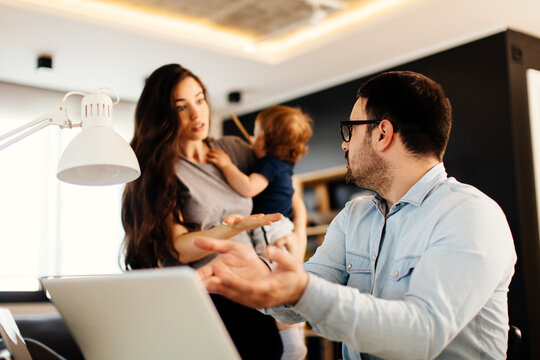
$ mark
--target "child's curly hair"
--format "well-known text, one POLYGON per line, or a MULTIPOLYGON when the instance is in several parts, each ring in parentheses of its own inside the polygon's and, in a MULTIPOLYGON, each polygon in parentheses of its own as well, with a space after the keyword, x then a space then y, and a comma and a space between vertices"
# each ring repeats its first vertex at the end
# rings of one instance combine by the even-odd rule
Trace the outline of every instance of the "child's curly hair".
POLYGON ((281 105, 277 105, 268 108, 260 112, 257 116, 256 120, 264 133, 266 154, 290 163, 296 163, 307 152, 308 148, 306 144, 312 135, 312 120, 307 114, 303 113, 300 109, 281 105))

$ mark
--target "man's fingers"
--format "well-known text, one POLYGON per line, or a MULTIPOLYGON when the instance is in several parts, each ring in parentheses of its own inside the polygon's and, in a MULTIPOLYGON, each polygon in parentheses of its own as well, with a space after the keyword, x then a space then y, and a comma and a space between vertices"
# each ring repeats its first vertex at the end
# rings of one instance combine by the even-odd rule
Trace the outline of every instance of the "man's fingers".
POLYGON ((213 275, 213 271, 212 264, 210 261, 210 263, 203 266, 196 270, 196 272, 203 282, 207 279, 211 277, 213 275))
POLYGON ((277 263, 281 266, 285 267, 287 269, 294 269, 298 264, 294 257, 283 250, 274 246, 268 246, 266 252, 267 250, 267 255, 269 260, 277 263))
POLYGON ((225 253, 235 248, 238 243, 233 242, 228 240, 220 240, 208 237, 196 237, 194 240, 194 245, 204 250, 220 253, 225 253))
POLYGON ((230 274, 226 274, 220 271, 220 274, 216 276, 213 275, 205 279, 203 282, 208 292, 220 294, 229 298, 234 301, 238 302, 247 306, 255 307, 259 305, 259 301, 253 302, 246 295, 252 291, 251 286, 246 284, 245 282, 230 274))
POLYGON ((222 287, 222 282, 220 278, 214 276, 209 278, 203 281, 203 282, 208 292, 213 293, 221 293, 220 290, 222 287))
POLYGON ((281 246, 286 246, 288 243, 288 241, 286 237, 282 238, 276 241, 274 245, 275 246, 279 248, 283 247, 281 246))
POLYGON ((233 300, 234 301, 249 307, 256 308, 262 308, 269 307, 268 299, 270 298, 264 290, 259 288, 258 284, 255 284, 251 281, 236 277, 228 277, 221 279, 219 286, 219 293, 233 300))
POLYGON ((212 276, 203 282, 208 292, 213 293, 220 294, 229 297, 234 300, 241 295, 237 291, 224 285, 222 279, 216 276, 212 276))

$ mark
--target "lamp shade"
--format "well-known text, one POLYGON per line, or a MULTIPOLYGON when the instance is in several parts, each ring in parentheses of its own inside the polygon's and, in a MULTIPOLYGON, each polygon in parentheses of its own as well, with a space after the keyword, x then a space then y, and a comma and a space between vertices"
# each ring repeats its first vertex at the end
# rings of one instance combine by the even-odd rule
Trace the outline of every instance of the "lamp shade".
POLYGON ((109 127, 104 126, 85 127, 67 146, 59 162, 57 176, 59 180, 74 184, 85 185, 110 185, 124 183, 134 180, 140 176, 140 168, 136 157, 132 149, 126 141, 109 127))

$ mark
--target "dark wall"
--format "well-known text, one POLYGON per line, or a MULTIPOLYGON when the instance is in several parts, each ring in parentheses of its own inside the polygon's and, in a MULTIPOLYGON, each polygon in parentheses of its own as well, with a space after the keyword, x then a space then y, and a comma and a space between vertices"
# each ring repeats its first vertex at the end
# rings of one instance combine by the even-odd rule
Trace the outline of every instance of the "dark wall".
MULTIPOLYGON (((524 358, 540 358, 540 351, 532 341, 538 333, 540 319, 538 315, 540 300, 534 305, 539 296, 532 286, 540 282, 537 270, 540 256, 527 259, 528 273, 524 269, 523 250, 534 251, 533 242, 538 243, 538 231, 534 190, 530 144, 522 139, 531 139, 528 130, 528 113, 525 76, 525 68, 530 67, 540 69, 540 40, 512 31, 507 31, 387 70, 410 70, 424 74, 441 84, 452 104, 454 122, 444 162, 449 176, 455 176, 459 181, 473 185, 497 201, 507 216, 514 237, 518 259, 515 276, 510 287, 509 300, 510 323, 519 327, 523 332, 525 343, 524 358), (514 59, 516 51, 512 44, 519 41, 522 63, 517 65, 514 59), (524 210, 530 214, 525 229, 523 221, 524 210), (535 61, 530 60, 529 53, 537 55, 535 61), (527 234, 527 239, 521 238, 524 230, 527 234), (522 57, 527 57, 530 61, 525 63, 522 57)), ((296 173, 337 166, 345 163, 341 149, 338 122, 349 118, 358 87, 370 76, 289 101, 284 104, 300 107, 314 118, 314 135, 310 143, 309 153, 297 164, 296 173)), ((256 112, 239 117, 247 127, 252 128, 256 112)), ((231 134, 237 131, 232 121, 225 121, 224 131, 231 134)))
MULTIPOLYGON (((339 120, 348 120, 356 97, 356 92, 363 80, 358 80, 283 103, 285 105, 300 107, 305 112, 311 116, 314 122, 314 132, 309 144, 309 152, 295 165, 295 173, 302 173, 346 164, 344 153, 340 148, 341 138, 338 125, 339 120)), ((254 120, 259 110, 239 117, 248 131, 252 133, 254 120)), ((233 134, 242 136, 231 119, 223 122, 223 129, 225 134, 233 134)))

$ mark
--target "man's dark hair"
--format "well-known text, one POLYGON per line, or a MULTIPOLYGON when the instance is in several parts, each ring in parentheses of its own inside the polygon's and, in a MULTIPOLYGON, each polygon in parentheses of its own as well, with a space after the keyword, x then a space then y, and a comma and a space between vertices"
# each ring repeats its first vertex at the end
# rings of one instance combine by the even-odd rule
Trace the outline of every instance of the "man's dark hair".
MULTIPOLYGON (((372 78, 360 87, 357 97, 366 99, 365 109, 369 119, 388 120, 393 124, 395 131, 398 131, 407 150, 414 154, 421 155, 436 155, 441 161, 444 154, 450 133, 452 120, 450 103, 439 84, 425 76, 411 71, 394 71, 380 74, 372 78)), ((372 124, 367 128, 371 131, 378 125, 372 124)))

